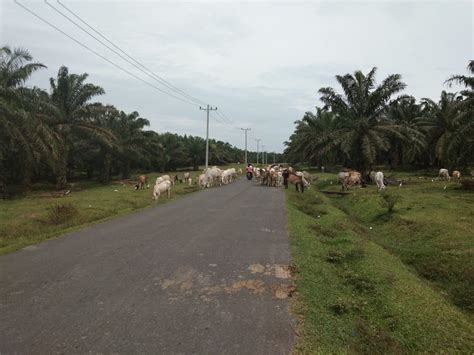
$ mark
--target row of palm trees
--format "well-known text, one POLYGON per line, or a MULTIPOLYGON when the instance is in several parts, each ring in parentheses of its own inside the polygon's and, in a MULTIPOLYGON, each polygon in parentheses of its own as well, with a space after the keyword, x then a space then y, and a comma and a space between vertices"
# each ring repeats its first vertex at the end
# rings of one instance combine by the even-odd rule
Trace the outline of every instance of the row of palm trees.
POLYGON ((467 68, 470 76, 456 75, 448 79, 445 84, 449 87, 453 84, 460 84, 465 88, 458 93, 442 92, 438 102, 425 98, 418 102, 414 97, 400 94, 406 87, 399 74, 390 75, 377 85, 375 81, 376 67, 366 74, 358 70, 353 74, 337 75, 336 79, 342 89, 341 94, 331 87, 321 88, 319 92, 323 107, 317 107, 315 113, 307 112, 302 119, 295 122, 297 128, 286 143, 285 155, 290 162, 303 162, 315 165, 342 165, 366 171, 379 164, 387 164, 392 168, 402 167, 406 168, 435 166, 450 168, 465 169, 474 163, 474 75, 474 61, 470 61, 467 68))
MULTIPOLYGON (((150 124, 148 120, 140 116, 138 112, 124 113, 113 106, 91 101, 104 94, 102 88, 87 81, 88 74, 71 74, 66 67, 60 67, 56 78, 50 78, 50 93, 38 88, 26 86, 26 82, 35 71, 46 67, 40 63, 35 63, 27 50, 18 48, 2 47, 0 51, 0 185, 4 190, 7 184, 20 184, 27 187, 34 180, 55 180, 57 189, 64 189, 70 177, 79 177, 98 178, 105 183, 113 176, 128 178, 133 170, 162 171, 174 170, 181 167, 192 167, 197 170, 199 165, 204 163, 205 151, 205 140, 199 137, 185 136, 169 133, 159 134, 153 131, 144 129, 150 124)), ((220 164, 242 161, 245 152, 222 141, 210 140, 210 164, 220 164)))

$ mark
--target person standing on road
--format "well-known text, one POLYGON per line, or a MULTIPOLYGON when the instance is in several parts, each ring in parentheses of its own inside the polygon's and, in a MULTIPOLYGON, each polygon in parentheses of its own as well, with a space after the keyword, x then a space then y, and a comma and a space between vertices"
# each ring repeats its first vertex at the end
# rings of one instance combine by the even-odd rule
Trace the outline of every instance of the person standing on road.
POLYGON ((289 173, 288 169, 284 169, 282 174, 283 178, 283 183, 285 187, 285 189, 288 189, 288 181, 289 173))

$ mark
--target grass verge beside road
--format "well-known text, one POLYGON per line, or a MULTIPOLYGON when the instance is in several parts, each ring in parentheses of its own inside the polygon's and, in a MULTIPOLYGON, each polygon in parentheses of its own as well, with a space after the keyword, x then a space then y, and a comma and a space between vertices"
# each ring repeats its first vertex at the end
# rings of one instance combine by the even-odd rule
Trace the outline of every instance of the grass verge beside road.
MULTIPOLYGON (((90 181, 74 184, 70 194, 59 197, 54 197, 54 190, 47 190, 42 186, 23 197, 5 201, 0 200, 0 254, 11 252, 82 227, 114 217, 121 216, 143 208, 157 205, 152 200, 152 189, 157 176, 163 174, 154 173, 147 174, 151 188, 143 190, 135 190, 132 185, 123 185, 117 182, 102 184, 90 181)), ((177 184, 172 190, 170 200, 163 194, 159 200, 159 204, 165 203, 185 194, 199 190, 198 185, 177 184)), ((190 172, 194 177, 201 172, 190 172)), ((179 176, 183 176, 180 171, 179 176)))
POLYGON ((300 296, 295 303, 295 312, 302 318, 299 329, 300 337, 296 348, 296 352, 361 352, 374 353, 431 352, 455 352, 470 353, 474 347, 474 324, 469 304, 471 293, 468 283, 472 275, 472 240, 467 233, 468 218, 474 197, 471 193, 456 190, 456 185, 451 184, 444 190, 445 183, 427 181, 405 185, 399 191, 398 187, 388 187, 389 192, 402 194, 393 212, 388 213, 374 187, 352 190, 352 195, 331 197, 322 194, 319 189, 337 190, 333 174, 320 175, 320 181, 302 195, 291 190, 287 191, 287 210, 293 258, 297 271, 296 282, 300 296), (430 278, 433 273, 437 274, 450 276, 444 281, 439 277, 430 278))

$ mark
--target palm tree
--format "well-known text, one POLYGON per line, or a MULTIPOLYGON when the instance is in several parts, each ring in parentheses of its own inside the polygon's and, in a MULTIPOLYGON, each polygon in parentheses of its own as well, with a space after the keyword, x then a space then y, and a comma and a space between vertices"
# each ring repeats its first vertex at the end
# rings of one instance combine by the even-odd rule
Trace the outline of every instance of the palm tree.
POLYGON ((74 139, 78 137, 87 137, 99 140, 104 144, 111 146, 115 140, 115 136, 110 129, 96 125, 91 118, 91 112, 95 108, 89 101, 96 96, 104 94, 104 90, 101 87, 85 82, 88 76, 87 74, 69 74, 68 69, 63 66, 58 71, 57 79, 50 78, 52 105, 49 105, 49 112, 51 119, 51 125, 64 142, 61 154, 57 163, 55 171, 56 179, 56 188, 60 189, 64 188, 67 182, 68 165, 70 156, 70 152, 74 139))
POLYGON ((143 132, 143 127, 151 125, 147 119, 140 117, 139 113, 135 111, 130 114, 126 114, 125 112, 121 111, 118 118, 118 125, 114 130, 118 138, 118 143, 120 147, 119 156, 122 163, 122 178, 130 178, 131 164, 132 160, 139 160, 142 156, 146 155, 146 151, 143 150, 143 143, 145 139, 143 132))
POLYGON ((7 160, 18 166, 24 185, 29 185, 32 174, 41 160, 51 161, 51 157, 55 156, 58 145, 57 138, 49 128, 41 112, 45 101, 49 99, 47 93, 37 88, 32 89, 23 87, 25 83, 34 72, 45 67, 43 64, 31 62, 33 57, 24 49, 18 48, 12 49, 8 46, 0 48, 0 156, 0 175, 1 185, 6 187, 7 174, 3 171, 15 169, 6 169, 5 164, 7 160), (8 160, 9 156, 14 158, 8 160))
POLYGON ((421 105, 418 105, 415 98, 411 96, 402 96, 392 102, 387 113, 387 118, 400 127, 400 132, 404 138, 392 137, 390 143, 389 161, 392 168, 399 164, 406 162, 411 164, 425 152, 426 146, 425 133, 419 119, 422 114, 421 105))
POLYGON ((333 143, 339 146, 346 156, 361 170, 365 171, 374 164, 378 154, 386 151, 390 148, 389 137, 395 136, 402 138, 399 126, 387 119, 385 115, 393 96, 404 89, 406 85, 402 82, 399 74, 390 75, 377 86, 375 82, 375 66, 366 76, 360 71, 356 71, 354 75, 348 74, 343 76, 337 75, 336 79, 343 89, 343 94, 339 94, 333 89, 329 87, 320 89, 321 100, 325 105, 325 109, 331 110, 338 118, 339 126, 335 135, 333 143))
POLYGON ((474 107, 474 60, 471 60, 467 66, 468 72, 473 76, 458 75, 454 75, 445 82, 450 86, 454 83, 462 85, 467 89, 460 91, 460 94, 464 96, 466 101, 466 106, 469 106, 472 110, 474 107))
POLYGON ((456 83, 464 86, 466 88, 459 93, 463 96, 463 100, 458 101, 459 115, 458 119, 460 127, 458 131, 458 135, 453 138, 456 142, 453 144, 460 145, 464 145, 463 155, 468 156, 464 159, 460 159, 463 161, 462 165, 466 166, 469 162, 466 160, 471 159, 474 155, 474 82, 474 60, 471 60, 468 64, 467 68, 471 76, 459 75, 455 75, 446 81, 450 85, 456 83))
POLYGON ((442 91, 440 101, 437 103, 430 99, 426 98, 422 100, 423 110, 423 115, 420 121, 428 130, 429 149, 432 153, 432 159, 444 166, 453 168, 460 164, 465 166, 472 153, 472 136, 467 135, 465 131, 464 113, 460 109, 459 103, 463 99, 458 94, 442 91))
POLYGON ((188 163, 192 165, 194 171, 199 169, 199 165, 203 162, 203 158, 205 154, 205 140, 199 137, 189 137, 186 141, 186 155, 189 159, 188 163))
POLYGON ((311 112, 306 112, 303 119, 296 121, 296 128, 294 134, 291 136, 289 141, 284 143, 288 146, 285 152, 289 157, 292 162, 300 162, 301 159, 315 165, 322 165, 334 162, 338 151, 338 146, 335 145, 335 137, 338 123, 337 118, 332 112, 316 107, 316 115, 311 112))

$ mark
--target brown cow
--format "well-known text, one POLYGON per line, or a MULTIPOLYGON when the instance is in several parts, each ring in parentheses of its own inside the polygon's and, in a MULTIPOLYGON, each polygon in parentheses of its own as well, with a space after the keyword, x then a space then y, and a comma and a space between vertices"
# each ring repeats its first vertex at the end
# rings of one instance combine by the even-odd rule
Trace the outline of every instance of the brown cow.
MULTIPOLYGON (((288 178, 283 181, 287 180, 286 181, 286 183, 285 187, 287 188, 289 182, 294 185, 295 185, 297 191, 303 193, 304 191, 305 185, 303 181, 303 176, 296 175, 295 173, 291 172, 288 171, 288 178)), ((283 176, 285 177, 285 173, 283 176)))
POLYGON ((147 176, 143 175, 140 175, 137 180, 137 184, 135 186, 135 190, 142 189, 148 188, 148 183, 147 176))
MULTIPOLYGON (((344 190, 348 190, 348 188, 357 185, 362 186, 362 177, 360 172, 351 170, 345 176, 342 181, 342 189, 344 190)), ((343 174, 339 173, 340 177, 341 176, 343 174)))

